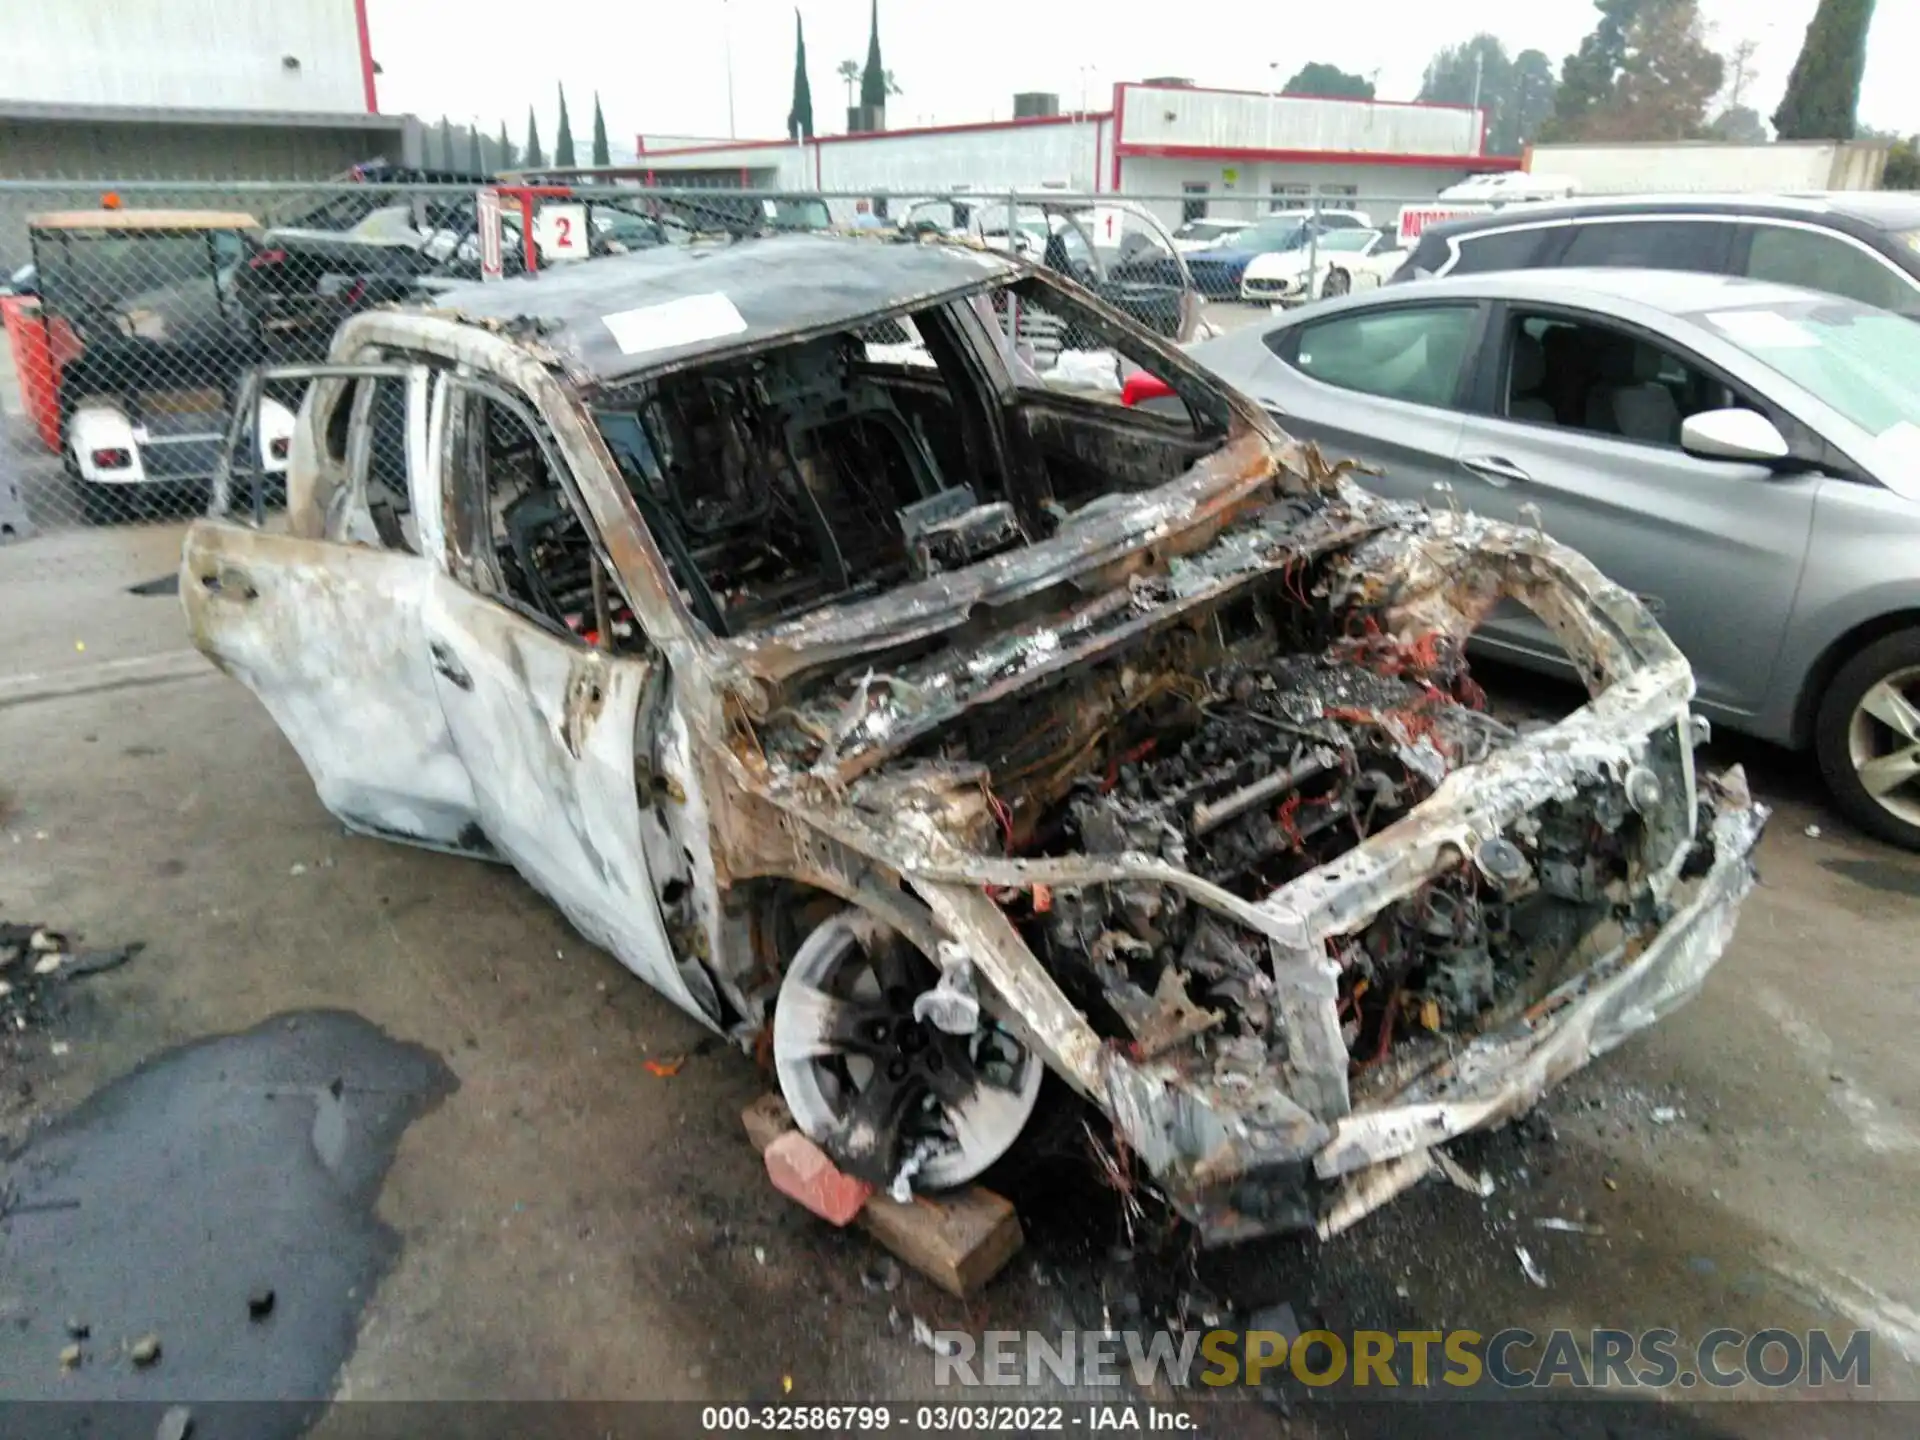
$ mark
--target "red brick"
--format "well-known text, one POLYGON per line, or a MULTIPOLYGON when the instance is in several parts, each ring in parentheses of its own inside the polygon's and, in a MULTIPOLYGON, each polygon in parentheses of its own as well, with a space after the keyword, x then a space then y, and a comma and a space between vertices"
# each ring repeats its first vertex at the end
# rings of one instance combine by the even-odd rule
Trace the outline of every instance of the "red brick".
POLYGON ((830 1223, 843 1228, 857 1218, 874 1188, 870 1183, 842 1173, 819 1147, 801 1131, 793 1130, 771 1141, 764 1153, 766 1168, 775 1187, 830 1223))

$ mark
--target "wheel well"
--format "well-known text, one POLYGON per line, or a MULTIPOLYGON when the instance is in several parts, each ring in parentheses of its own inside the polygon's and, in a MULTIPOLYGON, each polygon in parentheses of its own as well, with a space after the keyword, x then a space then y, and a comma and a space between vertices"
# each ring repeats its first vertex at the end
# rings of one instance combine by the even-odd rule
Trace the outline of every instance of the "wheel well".
POLYGON ((1795 707, 1791 741, 1796 749, 1804 749, 1811 743, 1813 726, 1821 699, 1837 671, 1853 654, 1888 635, 1910 628, 1920 628, 1920 610, 1908 609, 1889 613, 1861 623, 1832 642, 1810 668, 1795 707))

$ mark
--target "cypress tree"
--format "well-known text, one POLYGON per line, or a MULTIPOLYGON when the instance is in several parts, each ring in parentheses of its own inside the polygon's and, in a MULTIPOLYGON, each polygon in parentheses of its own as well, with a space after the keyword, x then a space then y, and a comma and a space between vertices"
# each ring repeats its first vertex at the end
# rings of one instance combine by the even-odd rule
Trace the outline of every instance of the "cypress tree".
POLYGON ((1820 0, 1773 122, 1781 140, 1853 139, 1874 0, 1820 0))
POLYGON ((576 163, 574 146, 563 85, 557 87, 559 94, 559 116, 553 162, 556 167, 572 167, 576 163))

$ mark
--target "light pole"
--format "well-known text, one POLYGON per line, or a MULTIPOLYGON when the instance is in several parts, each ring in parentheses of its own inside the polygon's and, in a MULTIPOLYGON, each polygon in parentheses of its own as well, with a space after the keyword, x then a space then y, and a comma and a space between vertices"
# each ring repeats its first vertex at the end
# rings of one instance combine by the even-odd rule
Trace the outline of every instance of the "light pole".
MULTIPOLYGON (((1275 60, 1268 63, 1269 72, 1264 107, 1265 112, 1263 139, 1263 150, 1270 154, 1273 148, 1273 117, 1275 106, 1279 61, 1275 60)), ((1260 172, 1267 185, 1269 212, 1274 208, 1272 201, 1272 182, 1267 172, 1264 155, 1260 172)), ((1256 219, 1259 215, 1257 194, 1252 213, 1256 219)))
POLYGON ((735 125, 734 82, 731 54, 730 21, 730 6, 727 0, 722 0, 723 26, 723 48, 726 70, 729 123, 729 139, 737 139, 737 130, 735 125))

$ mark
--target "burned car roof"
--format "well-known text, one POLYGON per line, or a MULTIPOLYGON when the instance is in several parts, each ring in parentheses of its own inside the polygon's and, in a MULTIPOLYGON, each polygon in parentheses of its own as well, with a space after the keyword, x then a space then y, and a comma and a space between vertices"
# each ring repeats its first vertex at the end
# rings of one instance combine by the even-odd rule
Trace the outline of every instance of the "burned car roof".
POLYGON ((474 317, 539 322, 550 343, 599 381, 619 381, 707 354, 738 350, 767 340, 846 325, 868 315, 904 308, 1017 273, 1019 267, 1004 255, 957 246, 892 244, 858 238, 805 235, 763 238, 714 247, 664 247, 550 269, 534 280, 458 287, 436 297, 434 307, 474 317))

